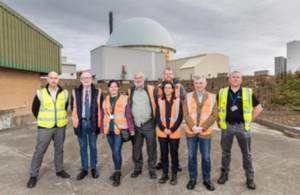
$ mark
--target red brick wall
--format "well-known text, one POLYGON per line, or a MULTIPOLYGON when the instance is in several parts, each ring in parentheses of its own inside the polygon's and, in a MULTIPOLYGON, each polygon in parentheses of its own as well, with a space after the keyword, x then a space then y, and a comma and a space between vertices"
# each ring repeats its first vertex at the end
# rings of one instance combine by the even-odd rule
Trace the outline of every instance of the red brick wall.
POLYGON ((40 77, 40 72, 35 72, 15 69, 7 68, 0 67, 0 109, 14 107, 23 106, 27 100, 29 104, 26 108, 16 109, 16 113, 18 111, 32 110, 31 109, 32 102, 37 90, 40 89, 41 84, 40 77))

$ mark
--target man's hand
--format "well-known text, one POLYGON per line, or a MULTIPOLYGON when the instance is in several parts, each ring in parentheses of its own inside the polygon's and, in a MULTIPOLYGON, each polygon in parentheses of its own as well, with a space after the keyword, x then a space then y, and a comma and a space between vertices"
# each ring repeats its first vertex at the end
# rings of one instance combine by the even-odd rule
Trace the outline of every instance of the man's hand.
POLYGON ((197 134, 201 133, 202 129, 203 131, 202 127, 195 127, 193 131, 195 133, 193 134, 197 134))

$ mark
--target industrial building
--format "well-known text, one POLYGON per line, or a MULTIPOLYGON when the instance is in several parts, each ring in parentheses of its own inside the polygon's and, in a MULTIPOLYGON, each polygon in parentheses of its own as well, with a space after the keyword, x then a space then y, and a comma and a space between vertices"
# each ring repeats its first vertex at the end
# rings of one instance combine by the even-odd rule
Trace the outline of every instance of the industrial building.
POLYGON ((288 42, 287 45, 287 70, 288 72, 291 71, 291 73, 295 73, 295 72, 300 70, 300 41, 299 41, 293 40, 295 41, 288 42))
POLYGON ((144 50, 131 49, 127 48, 106 46, 101 46, 91 51, 91 71, 98 81, 115 79, 118 80, 134 80, 134 74, 138 71, 143 72, 148 80, 156 80, 163 77, 163 71, 165 68, 165 54, 161 52, 150 51, 144 50))
POLYGON ((62 65, 61 63, 62 70, 62 74, 58 77, 61 79, 77 79, 77 77, 76 64, 75 64, 68 62, 67 61, 67 57, 63 56, 62 59, 62 65))
POLYGON ((176 51, 174 48, 174 45, 170 35, 166 29, 162 25, 157 22, 153 20, 148 18, 139 17, 137 18, 133 18, 128 20, 124 22, 114 30, 112 32, 107 43, 108 46, 129 48, 161 52, 165 53, 165 60, 168 61, 172 59, 172 57, 176 51))
POLYGON ((254 72, 254 76, 269 76, 270 75, 270 71, 268 70, 263 70, 259 71, 256 71, 254 72))
MULTIPOLYGON (((0 2, 0 89, 1 87, 0 94, 1 99, 0 104, 0 109, 2 118, 6 112, 12 113, 26 111, 31 111, 31 103, 35 94, 37 89, 40 89, 41 84, 40 77, 41 73, 45 74, 51 71, 55 71, 61 74, 61 51, 62 45, 32 23, 15 11, 1 1, 0 2)), ((10 124, 2 121, 2 124, 6 124, 6 128, 10 124)), ((10 120, 11 120, 11 117, 5 117, 10 120)), ((1 126, 0 129, 5 127, 1 126)))
POLYGON ((221 54, 216 53, 214 54, 204 54, 173 60, 166 62, 166 67, 172 69, 175 75, 174 75, 176 79, 183 80, 181 79, 188 80, 192 79, 197 75, 203 75, 207 78, 211 78, 220 76, 224 77, 224 75, 228 75, 229 73, 229 57, 221 54))
POLYGON ((281 56, 279 57, 275 57, 275 75, 278 75, 283 73, 287 73, 287 69, 286 58, 285 58, 281 56))

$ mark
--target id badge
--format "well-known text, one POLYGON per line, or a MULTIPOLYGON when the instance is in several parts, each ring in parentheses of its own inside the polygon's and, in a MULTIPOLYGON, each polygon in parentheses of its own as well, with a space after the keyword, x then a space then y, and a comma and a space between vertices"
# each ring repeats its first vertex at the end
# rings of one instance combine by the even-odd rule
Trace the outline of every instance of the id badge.
POLYGON ((114 115, 110 115, 110 119, 114 119, 114 115))
POLYGON ((233 113, 235 111, 238 110, 238 107, 235 105, 234 105, 230 108, 233 113))

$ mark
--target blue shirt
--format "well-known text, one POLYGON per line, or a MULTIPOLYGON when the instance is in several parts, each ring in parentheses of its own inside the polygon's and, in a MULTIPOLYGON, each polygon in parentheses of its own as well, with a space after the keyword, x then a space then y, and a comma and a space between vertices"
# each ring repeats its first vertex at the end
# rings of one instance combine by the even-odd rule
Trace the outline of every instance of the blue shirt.
POLYGON ((196 91, 199 102, 201 105, 202 102, 205 91, 205 90, 200 94, 196 91))

